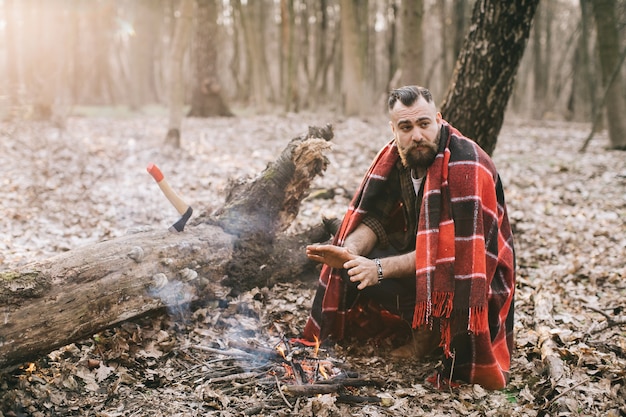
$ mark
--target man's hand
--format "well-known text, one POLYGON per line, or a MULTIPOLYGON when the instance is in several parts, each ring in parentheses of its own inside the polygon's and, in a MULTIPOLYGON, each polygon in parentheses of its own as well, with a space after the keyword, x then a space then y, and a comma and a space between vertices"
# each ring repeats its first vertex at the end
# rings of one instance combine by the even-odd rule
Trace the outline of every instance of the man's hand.
POLYGON ((353 254, 346 248, 333 245, 309 245, 306 249, 306 254, 309 259, 326 264, 336 269, 344 268, 345 263, 357 257, 357 256, 353 254))
POLYGON ((348 275, 351 282, 359 282, 356 289, 362 290, 368 286, 376 285, 379 283, 377 266, 374 260, 361 256, 359 256, 345 263, 345 268, 348 269, 348 275))
POLYGON ((378 284, 378 280, 377 267, 374 261, 365 257, 354 255, 348 248, 331 245, 311 245, 306 248, 307 257, 312 260, 326 264, 337 269, 343 268, 348 270, 348 274, 351 282, 359 282, 357 288, 361 290, 368 286, 378 284))

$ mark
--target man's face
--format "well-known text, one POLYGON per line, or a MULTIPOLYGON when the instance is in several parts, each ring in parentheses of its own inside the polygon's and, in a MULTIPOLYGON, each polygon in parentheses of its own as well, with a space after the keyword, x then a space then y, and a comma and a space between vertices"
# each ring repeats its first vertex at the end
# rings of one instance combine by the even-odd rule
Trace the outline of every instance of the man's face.
POLYGON ((415 103, 408 107, 398 101, 390 112, 390 123, 402 162, 405 167, 423 171, 431 165, 437 153, 439 141, 439 131, 442 119, 433 102, 427 102, 422 96, 415 103))

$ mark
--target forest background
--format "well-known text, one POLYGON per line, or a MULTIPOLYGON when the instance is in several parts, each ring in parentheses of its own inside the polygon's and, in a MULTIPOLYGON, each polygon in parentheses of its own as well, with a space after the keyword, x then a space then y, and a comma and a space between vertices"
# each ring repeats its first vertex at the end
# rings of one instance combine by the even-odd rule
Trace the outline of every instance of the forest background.
MULTIPOLYGON (((2 92, 0 106, 1 116, 53 120, 61 124, 67 116, 100 113, 150 112, 184 103, 188 115, 215 116, 328 109, 348 116, 383 112, 383 96, 389 88, 410 83, 428 86, 439 104, 444 98, 470 23, 474 0, 413 1, 385 0, 354 1, 338 0, 181 0, 3 0, 0 18, 0 69, 2 92)), ((625 24, 626 4, 612 0, 593 1, 551 0, 540 2, 526 51, 519 67, 507 112, 524 118, 590 121, 601 106, 605 85, 594 16, 608 20, 597 27, 610 29, 613 39, 609 50, 611 64, 620 69, 617 82, 623 100, 626 67, 618 65, 626 36, 625 24)), ((180 116, 170 115, 170 129, 180 127, 180 116)))
MULTIPOLYGON (((328 174, 316 184, 315 197, 306 200, 294 226, 298 231, 328 213, 341 216, 362 172, 389 133, 383 105, 387 89, 412 82, 428 86, 441 104, 454 88, 455 66, 470 32, 482 29, 470 23, 477 4, 485 15, 509 7, 534 8, 536 1, 264 0, 233 1, 181 0, 0 0, 0 168, 1 172, 0 270, 11 269, 95 242, 112 240, 141 224, 161 226, 172 210, 144 171, 145 163, 157 159, 178 189, 198 208, 216 209, 234 177, 257 175, 291 138, 311 124, 333 123, 335 136, 328 174)), ((378 349, 334 352, 363 375, 388 378, 383 395, 392 395, 396 405, 388 410, 362 404, 349 409, 335 404, 333 397, 286 403, 264 372, 248 386, 210 380, 224 370, 211 368, 216 354, 190 347, 225 347, 237 328, 270 347, 276 341, 275 324, 296 336, 306 319, 315 285, 291 283, 250 291, 222 306, 210 304, 181 317, 181 311, 126 323, 76 341, 0 377, 0 410, 7 415, 141 415, 203 415, 216 408, 219 415, 261 413, 279 416, 321 408, 330 415, 625 415, 624 254, 625 167, 623 158, 625 117, 624 60, 626 5, 614 0, 549 1, 540 1, 519 67, 505 60, 515 51, 500 53, 502 77, 513 75, 511 95, 483 78, 468 76, 462 82, 503 94, 507 120, 493 155, 505 180, 519 260, 516 308, 516 348, 513 377, 507 391, 488 393, 476 386, 440 393, 422 383, 433 365, 391 364, 378 349), (585 154, 578 152, 596 131, 597 136, 585 154)), ((481 55, 490 45, 471 45, 469 54, 481 55)), ((455 119, 480 119, 476 113, 466 112, 455 119)), ((5 326, 11 307, 5 306, 5 326)))

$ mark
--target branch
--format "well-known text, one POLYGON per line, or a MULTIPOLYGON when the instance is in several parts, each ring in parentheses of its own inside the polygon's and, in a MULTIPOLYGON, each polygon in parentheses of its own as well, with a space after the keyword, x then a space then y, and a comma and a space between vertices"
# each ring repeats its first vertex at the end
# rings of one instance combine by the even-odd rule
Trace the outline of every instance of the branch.
POLYGON ((585 152, 590 142, 594 135, 603 113, 603 110, 606 104, 608 93, 613 83, 617 79, 617 75, 620 73, 620 69, 623 63, 626 58, 626 49, 625 47, 621 54, 620 59, 613 72, 610 79, 605 88, 602 99, 599 105, 595 110, 594 113, 591 131, 582 146, 579 151, 581 153, 585 152))

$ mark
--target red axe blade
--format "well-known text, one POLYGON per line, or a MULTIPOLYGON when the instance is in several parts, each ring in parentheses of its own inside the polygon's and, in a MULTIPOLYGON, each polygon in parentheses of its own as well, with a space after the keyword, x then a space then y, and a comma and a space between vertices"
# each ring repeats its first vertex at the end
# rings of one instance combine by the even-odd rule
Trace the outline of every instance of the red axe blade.
POLYGON ((152 176, 159 186, 163 193, 181 215, 181 218, 172 225, 169 229, 171 231, 175 231, 179 232, 183 231, 185 226, 193 211, 192 207, 183 201, 181 197, 170 187, 169 183, 165 180, 164 176, 158 167, 154 163, 150 163, 147 167, 147 171, 152 176))

